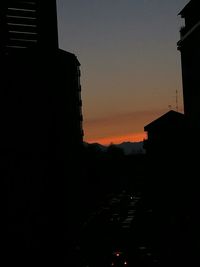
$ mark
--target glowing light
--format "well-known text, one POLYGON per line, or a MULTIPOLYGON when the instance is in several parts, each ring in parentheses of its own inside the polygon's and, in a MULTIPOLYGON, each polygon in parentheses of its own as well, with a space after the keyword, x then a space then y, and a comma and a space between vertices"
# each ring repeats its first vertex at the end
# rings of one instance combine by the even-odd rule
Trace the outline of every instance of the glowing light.
POLYGON ((89 143, 99 143, 103 145, 118 144, 119 144, 123 142, 139 142, 144 140, 145 138, 146 140, 146 133, 144 132, 139 133, 131 134, 119 136, 113 136, 101 138, 94 140, 85 140, 89 143))

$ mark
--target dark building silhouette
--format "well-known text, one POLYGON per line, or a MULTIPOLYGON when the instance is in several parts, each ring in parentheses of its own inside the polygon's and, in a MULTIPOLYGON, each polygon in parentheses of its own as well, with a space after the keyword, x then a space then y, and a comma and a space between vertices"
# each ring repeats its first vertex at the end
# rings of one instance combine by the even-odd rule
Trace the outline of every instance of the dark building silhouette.
MULTIPOLYGON (((200 97, 200 76, 199 72, 200 54, 200 4, 198 0, 190 0, 190 2, 183 8, 179 14, 185 21, 185 26, 180 29, 180 39, 177 44, 181 54, 182 74, 183 89, 184 109, 185 114, 189 128, 188 135, 188 146, 189 148, 184 155, 185 157, 185 162, 182 167, 182 177, 184 177, 186 172, 190 180, 185 182, 185 192, 188 195, 188 199, 185 205, 184 213, 187 214, 187 220, 182 220, 185 224, 185 242, 183 242, 188 260, 184 262, 189 265, 199 265, 198 240, 200 236, 199 225, 200 221, 199 210, 199 204, 198 181, 197 177, 199 172, 198 155, 200 147, 199 137, 200 131, 200 109, 199 105, 200 97), (195 144, 192 150, 191 143, 195 144)), ((184 200, 185 194, 182 198, 184 200)))
POLYGON ((151 188, 154 196, 153 203, 156 213, 161 225, 163 224, 166 231, 165 241, 166 251, 170 250, 169 257, 165 259, 175 266, 183 264, 192 265, 199 263, 198 240, 200 235, 199 226, 199 217, 198 206, 199 200, 197 175, 199 171, 197 159, 197 154, 199 150, 200 111, 199 106, 200 94, 199 90, 200 80, 199 72, 200 52, 199 48, 200 42, 200 23, 199 0, 191 0, 183 9, 179 14, 185 21, 185 26, 180 29, 181 37, 178 43, 178 48, 181 53, 182 73, 184 108, 184 114, 173 111, 168 112, 159 118, 144 127, 148 134, 148 139, 143 143, 149 156, 148 165, 148 169, 153 177, 151 188))
POLYGON ((154 212, 155 221, 157 225, 159 236, 165 231, 165 237, 160 241, 165 249, 164 258, 164 266, 172 265, 175 266, 186 264, 190 266, 199 264, 199 250, 198 241, 200 236, 199 225, 199 207, 198 178, 199 169, 197 156, 200 148, 199 138, 200 128, 200 110, 199 106, 200 94, 199 90, 200 82, 199 68, 200 56, 200 11, 199 0, 191 0, 183 9, 179 14, 185 21, 185 26, 180 29, 181 37, 178 43, 178 48, 181 53, 182 72, 184 107, 184 114, 172 110, 145 126, 144 129, 148 134, 148 139, 144 141, 144 146, 147 152, 148 161, 147 168, 151 178, 147 185, 150 195, 154 212))
POLYGON ((144 129, 147 133, 148 139, 144 141, 144 147, 147 153, 151 155, 157 155, 158 157, 162 155, 174 156, 182 150, 184 142, 185 131, 186 127, 186 123, 184 114, 171 110, 152 122, 145 126, 144 129))
POLYGON ((56 1, 11 1, 6 0, 0 2, 0 95, 0 167, 5 189, 5 198, 8 202, 5 206, 8 232, 2 230, 5 235, 4 246, 12 257, 6 260, 9 267, 13 262, 30 267, 40 260, 40 265, 46 265, 50 263, 64 263, 68 246, 74 223, 73 214, 78 213, 74 203, 76 198, 75 189, 77 185, 83 140, 81 91, 80 78, 80 63, 74 54, 59 49, 58 42, 56 11, 56 1))
POLYGON ((46 1, 34 0, 28 0, 24 1, 20 0, 2 0, 0 4, 1 20, 0 24, 1 28, 1 38, 0 42, 1 48, 1 52, 3 51, 7 52, 11 49, 36 48, 43 48, 47 49, 58 48, 57 16, 56 9, 56 0, 49 0, 47 5, 46 1))
POLYGON ((178 43, 178 49, 181 53, 182 73, 183 88, 184 108, 184 112, 189 122, 191 127, 199 131, 200 127, 200 110, 199 106, 200 94, 200 89, 199 91, 200 83, 199 67, 200 57, 200 21, 199 0, 191 0, 183 9, 179 14, 181 17, 185 19, 185 26, 181 28, 180 33, 180 39, 178 43))
POLYGON ((11 90, 18 87, 18 93, 23 92, 22 88, 26 86, 26 94, 31 92, 30 86, 32 86, 34 81, 38 81, 37 87, 40 87, 40 99, 43 93, 48 97, 52 88, 45 92, 45 88, 54 86, 54 91, 58 91, 62 87, 66 107, 65 112, 69 126, 67 136, 70 136, 69 132, 71 132, 71 139, 70 143, 74 143, 74 139, 81 141, 83 136, 82 123, 80 73, 80 64, 75 55, 63 51, 59 49, 58 44, 57 16, 56 7, 56 1, 52 0, 48 1, 48 5, 45 1, 2 0, 0 4, 0 50, 2 75, 3 79, 1 84, 6 88, 7 86, 11 90), (14 77, 17 79, 10 84, 10 77, 14 77), (21 72, 20 68, 24 69, 21 72), (74 125, 72 127, 72 120, 74 125), (53 79, 55 82, 52 84, 53 79), (44 74, 42 78, 42 73, 44 74))

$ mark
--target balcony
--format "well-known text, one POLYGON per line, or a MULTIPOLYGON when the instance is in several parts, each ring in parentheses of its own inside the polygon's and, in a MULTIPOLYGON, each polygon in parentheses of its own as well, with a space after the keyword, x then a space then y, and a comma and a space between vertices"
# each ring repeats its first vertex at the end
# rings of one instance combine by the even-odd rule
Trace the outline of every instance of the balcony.
POLYGON ((181 38, 188 32, 188 28, 186 26, 182 26, 180 29, 180 34, 181 38))

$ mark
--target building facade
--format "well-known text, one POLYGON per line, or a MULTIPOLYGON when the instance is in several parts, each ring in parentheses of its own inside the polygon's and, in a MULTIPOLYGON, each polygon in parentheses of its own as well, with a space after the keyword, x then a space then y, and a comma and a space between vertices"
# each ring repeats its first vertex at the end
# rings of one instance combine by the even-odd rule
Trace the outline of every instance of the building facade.
MULTIPOLYGON (((65 129, 65 134, 63 131, 63 143, 66 138, 70 145, 78 146, 83 142, 81 87, 80 84, 80 63, 75 55, 59 49, 58 42, 56 0, 43 1, 35 0, 36 1, 28 0, 24 1, 20 0, 3 0, 0 4, 0 54, 1 60, 0 64, 1 72, 2 110, 5 105, 9 108, 9 113, 13 109, 13 114, 22 111, 18 117, 20 121, 24 117, 23 112, 33 118, 38 117, 38 125, 41 118, 48 109, 48 121, 51 125, 54 121, 54 127, 48 126, 47 129, 65 129), (59 109, 61 113, 61 107, 63 107, 63 114, 58 114, 59 109), (16 100, 11 104, 13 98, 16 100), (59 120, 62 116, 63 121, 59 120), (50 112, 55 109, 54 113, 50 112)), ((51 144, 56 143, 59 138, 51 139, 51 144)), ((5 121, 11 121, 8 112, 5 121)), ((25 123, 21 123, 21 127, 24 127, 25 123)), ((57 130, 57 135, 62 133, 57 130)), ((10 127, 15 124, 9 124, 10 127)), ((70 147, 68 145, 66 150, 70 147)))
POLYGON ((199 130, 200 128, 200 108, 199 104, 200 98, 200 75, 199 71, 200 53, 200 23, 199 0, 191 0, 183 9, 179 14, 185 21, 185 26, 182 27, 180 31, 180 39, 177 44, 181 54, 182 74, 183 89, 184 107, 184 112, 189 123, 192 128, 199 130))
POLYGON ((1 38, 0 42, 1 48, 1 53, 3 50, 6 54, 11 49, 37 48, 46 48, 54 49, 58 48, 57 16, 56 9, 56 0, 49 0, 47 5, 46 1, 33 0, 28 0, 24 1, 20 0, 2 0, 0 4, 0 10, 1 20, 0 24, 1 28, 1 38))
POLYGON ((80 159, 80 153, 83 141, 81 88, 80 81, 80 63, 74 54, 59 49, 56 10, 56 1, 50 0, 32 1, 6 0, 0 2, 0 123, 0 167, 6 194, 5 199, 9 201, 6 213, 8 220, 8 232, 4 239, 5 249, 13 256, 5 260, 11 265, 18 262, 23 266, 32 266, 35 259, 35 266, 39 261, 43 266, 52 263, 62 265, 66 256, 63 250, 67 251, 66 232, 73 229, 67 226, 72 224, 69 219, 73 205, 74 186, 80 159), (34 253, 29 255, 30 250, 34 253), (37 250, 35 254, 33 248, 37 250))

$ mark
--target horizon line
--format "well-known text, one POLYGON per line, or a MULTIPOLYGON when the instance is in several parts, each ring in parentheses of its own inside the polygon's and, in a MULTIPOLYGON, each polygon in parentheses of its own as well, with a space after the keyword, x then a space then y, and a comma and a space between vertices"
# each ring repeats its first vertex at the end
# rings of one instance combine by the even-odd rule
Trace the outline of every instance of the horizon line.
POLYGON ((147 136, 145 132, 140 132, 138 133, 132 133, 124 135, 114 136, 109 137, 105 137, 94 139, 89 139, 83 140, 89 144, 96 143, 100 144, 106 146, 112 145, 110 144, 116 145, 120 144, 124 142, 141 142, 145 140, 147 136))

